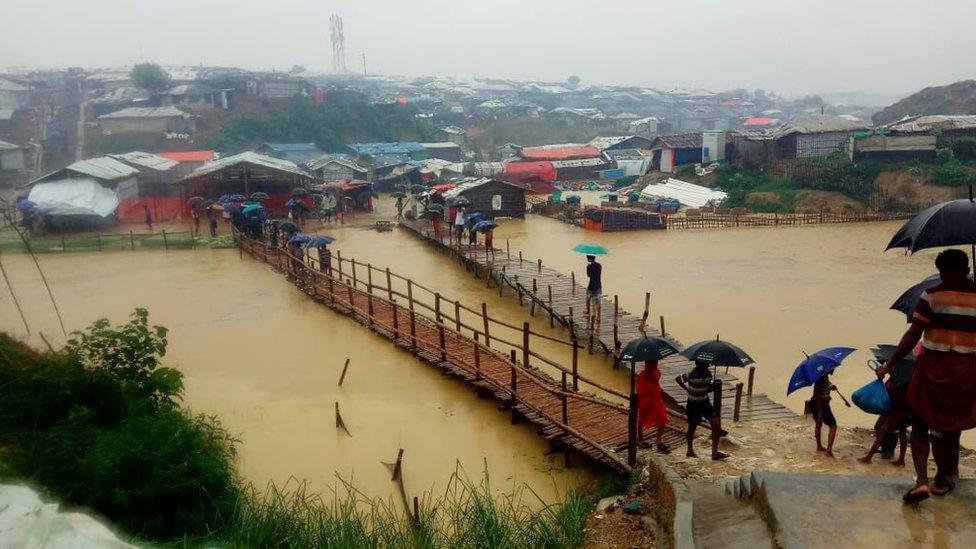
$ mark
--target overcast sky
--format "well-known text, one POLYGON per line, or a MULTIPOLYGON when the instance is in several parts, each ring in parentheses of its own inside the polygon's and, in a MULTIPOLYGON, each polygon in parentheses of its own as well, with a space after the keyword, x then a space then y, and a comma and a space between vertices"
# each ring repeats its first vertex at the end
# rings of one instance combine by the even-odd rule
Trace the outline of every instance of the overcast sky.
POLYGON ((231 65, 251 69, 286 69, 297 63, 313 70, 332 70, 329 17, 334 12, 344 17, 348 68, 361 72, 364 52, 369 73, 560 80, 577 73, 584 82, 662 87, 693 86, 720 90, 738 87, 761 88, 789 95, 838 91, 911 92, 923 87, 976 77, 976 0, 819 0, 262 0, 0 0, 0 70, 15 67, 115 66, 147 61, 169 64, 231 65))

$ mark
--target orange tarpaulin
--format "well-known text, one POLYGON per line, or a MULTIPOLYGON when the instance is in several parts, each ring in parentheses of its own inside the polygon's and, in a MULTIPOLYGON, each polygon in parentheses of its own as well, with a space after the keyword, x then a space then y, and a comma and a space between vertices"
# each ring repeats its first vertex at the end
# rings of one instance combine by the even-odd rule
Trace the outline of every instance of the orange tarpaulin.
POLYGON ((434 191, 443 192, 452 189, 456 187, 456 185, 451 183, 445 183, 441 184, 435 185, 431 187, 434 191))

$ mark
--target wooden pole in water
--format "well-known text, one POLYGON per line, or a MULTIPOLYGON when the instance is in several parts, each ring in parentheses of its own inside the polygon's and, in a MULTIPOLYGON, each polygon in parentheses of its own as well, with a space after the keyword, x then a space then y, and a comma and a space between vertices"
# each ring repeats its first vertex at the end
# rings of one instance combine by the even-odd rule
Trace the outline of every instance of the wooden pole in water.
POLYGON ((340 281, 343 277, 342 265, 343 261, 341 254, 341 250, 336 250, 337 254, 338 271, 339 277, 340 281))
POLYGON ((740 414, 741 402, 743 390, 743 384, 740 382, 735 385, 735 396, 733 416, 733 421, 737 423, 740 419, 740 414))
POLYGON ((537 288, 537 282, 536 278, 533 278, 532 292, 531 299, 530 316, 534 317, 535 310, 536 304, 536 297, 538 289, 537 288))
POLYGON ((461 324, 460 315, 460 305, 459 300, 455 300, 455 305, 454 309, 455 317, 455 327, 457 332, 460 333, 462 328, 461 324))
POLYGON ((662 336, 666 335, 665 326, 665 320, 663 315, 660 315, 659 319, 660 321, 660 332, 662 336))
POLYGON ((344 364, 340 377, 338 384, 339 387, 341 387, 345 378, 348 367, 350 363, 350 359, 351 358, 347 357, 344 364))
POLYGON ((523 260, 522 252, 523 251, 519 250, 519 261, 520 267, 521 267, 523 260))
POLYGON ((350 260, 351 264, 352 275, 353 287, 357 287, 358 280, 357 279, 356 266, 356 262, 355 258, 350 260))
POLYGON ((511 256, 510 251, 510 244, 509 239, 506 238, 506 254, 509 258, 511 256))
POLYGON ((368 291, 366 295, 367 299, 368 325, 373 327, 374 321, 374 310, 373 308, 372 293, 368 291))
POLYGON ((485 346, 490 348, 489 322, 489 318, 487 314, 487 306, 485 302, 482 302, 481 306, 483 322, 483 326, 485 341, 485 346))
POLYGON ((435 316, 436 322, 441 323, 442 321, 442 317, 440 308, 441 300, 441 296, 439 292, 435 292, 435 316))
POLYGON ((538 267, 538 272, 540 272, 541 274, 542 266, 542 261, 540 257, 537 261, 538 267))
POLYGON ((402 465, 402 459, 404 450, 401 447, 398 451, 396 460, 394 464, 392 476, 391 480, 394 481, 398 480, 400 478, 402 465))
POLYGON ((386 277, 388 300, 392 302, 394 298, 393 296, 392 283, 391 272, 388 266, 385 271, 386 277))
POLYGON ((341 428, 348 436, 352 436, 348 428, 345 424, 340 413, 338 400, 335 403, 335 420, 337 429, 341 428))
POLYGON ((753 386, 754 382, 755 366, 750 366, 749 369, 748 378, 747 395, 752 397, 753 393, 753 386))
POLYGON ((373 268, 372 268, 371 264, 367 264, 367 291, 371 293, 372 291, 373 284, 372 279, 372 272, 373 268))
POLYGON ((31 332, 27 320, 20 303, 15 293, 2 261, 0 261, 0 270, 10 293, 17 310, 24 325, 27 334, 31 336, 31 332))
POLYGON ((575 271, 571 271, 571 282, 572 294, 575 295, 576 293, 575 271))
POLYGON ((528 322, 524 322, 522 330, 523 336, 522 355, 523 353, 523 364, 526 368, 529 366, 530 352, 529 348, 530 330, 528 322))
POLYGON ((407 289, 408 303, 410 311, 414 311, 414 304, 412 286, 412 280, 407 278, 407 289))

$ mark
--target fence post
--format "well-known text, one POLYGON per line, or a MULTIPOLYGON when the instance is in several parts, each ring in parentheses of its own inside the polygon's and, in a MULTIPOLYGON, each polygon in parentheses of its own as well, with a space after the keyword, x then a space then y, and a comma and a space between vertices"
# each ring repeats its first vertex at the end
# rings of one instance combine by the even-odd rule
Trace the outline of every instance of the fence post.
POLYGON ((460 334, 462 326, 460 318, 460 311, 461 309, 459 300, 455 300, 455 319, 456 331, 460 334))
POLYGON ((391 300, 392 316, 392 323, 394 335, 394 343, 399 337, 398 312, 398 307, 395 300, 391 300))
POLYGON ((329 295, 331 303, 334 305, 336 303, 334 290, 333 281, 332 277, 328 276, 326 278, 329 295))
MULTIPOLYGON (((481 379, 480 351, 480 347, 476 338, 473 343, 474 351, 475 372, 476 378, 475 376, 476 381, 481 379)), ((477 337, 477 334, 474 336, 477 337)))
POLYGON ((663 337, 666 334, 665 327, 665 320, 663 315, 660 315, 659 319, 660 321, 660 332, 663 337))
POLYGON ((510 256, 510 243, 508 238, 506 238, 506 254, 509 258, 510 256))
POLYGON ((576 293, 575 271, 571 271, 571 282, 572 294, 575 295, 576 293))
POLYGON ((542 261, 540 257, 537 261, 538 265, 538 272, 542 273, 541 272, 542 266, 542 261))
POLYGON ((634 369, 636 368, 631 367, 630 372, 630 387, 629 400, 628 423, 628 464, 632 467, 636 466, 637 462, 637 448, 638 444, 637 435, 637 423, 638 419, 637 410, 638 398, 635 389, 635 378, 634 369))
POLYGON ((521 267, 523 259, 522 252, 523 251, 519 250, 519 261, 520 267, 521 267))
POLYGON ((367 263, 367 291, 371 293, 373 284, 372 281, 372 272, 373 268, 372 268, 371 264, 367 263))
POLYGON ((489 322, 489 318, 487 314, 487 306, 485 302, 482 302, 481 306, 483 321, 483 325, 485 341, 485 346, 490 348, 489 322))
POLYGON ((517 398, 517 377, 515 349, 512 349, 510 355, 511 363, 510 396, 511 421, 513 425, 517 423, 517 414, 515 406, 517 398))
POLYGON ((356 310, 354 304, 354 295, 353 288, 347 284, 346 286, 347 290, 350 311, 355 317, 356 310))
POLYGON ((414 310, 414 305, 412 287, 412 283, 411 279, 407 279, 407 292, 409 309, 412 311, 414 310))
POLYGON ((415 321, 415 312, 412 308, 409 310, 410 326, 410 333, 412 349, 416 350, 417 346, 416 328, 415 321))
POLYGON ((374 321, 373 318, 374 313, 373 308, 372 296, 371 292, 367 292, 366 296, 367 298, 368 323, 369 326, 373 326, 374 321))
POLYGON ((386 278, 388 293, 388 300, 393 301, 393 295, 392 284, 391 273, 389 267, 387 267, 385 273, 386 271, 386 278))
POLYGON ((552 289, 551 285, 547 285, 548 295, 549 315, 549 319, 550 327, 554 327, 554 317, 553 302, 552 289))
POLYGON ((537 279, 533 278, 532 292, 531 299, 530 316, 534 317, 535 312, 537 289, 537 279))
POLYGON ((735 385, 735 396, 733 416, 733 421, 737 423, 740 419, 740 413, 741 403, 743 388, 743 384, 740 382, 735 385))
POLYGON ((441 361, 444 362, 447 360, 446 348, 445 337, 445 330, 443 324, 438 324, 439 340, 440 351, 441 361))
POLYGON ((753 393, 754 376, 755 372, 755 366, 750 366, 748 376, 747 395, 751 397, 753 393))
POLYGON ((356 288, 358 283, 356 269, 356 261, 354 258, 350 260, 351 262, 352 277, 353 283, 353 288, 356 288))
POLYGON ((342 264, 343 260, 341 256, 341 250, 336 250, 337 254, 338 271, 339 275, 339 280, 341 281, 343 277, 342 264))
POLYGON ((529 366, 530 352, 529 348, 530 330, 528 322, 524 322, 522 330, 523 334, 523 344, 522 348, 523 358, 523 364, 527 369, 529 366))
POLYGON ((164 250, 168 250, 168 242, 166 233, 165 229, 162 229, 162 234, 164 242, 164 250))
POLYGON ((435 292, 435 316, 436 322, 441 323, 442 321, 442 317, 440 308, 441 300, 441 296, 439 292, 435 292))

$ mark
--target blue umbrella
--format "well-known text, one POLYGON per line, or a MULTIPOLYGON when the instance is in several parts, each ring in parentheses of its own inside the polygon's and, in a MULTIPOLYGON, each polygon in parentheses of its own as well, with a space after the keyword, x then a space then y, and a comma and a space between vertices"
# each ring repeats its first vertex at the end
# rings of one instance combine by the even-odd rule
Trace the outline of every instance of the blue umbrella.
POLYGON ((289 239, 288 244, 305 244, 312 240, 309 235, 299 234, 289 239))
POLYGON ((327 246, 334 242, 336 238, 326 235, 321 235, 310 239, 306 244, 310 247, 318 247, 327 246))
POLYGON ((466 217, 466 222, 472 225, 477 223, 483 220, 486 215, 482 212, 470 212, 466 217))
POLYGON ((18 202, 16 206, 18 210, 23 211, 29 211, 37 208, 37 204, 29 200, 23 200, 18 202))
POLYGON ((812 385, 821 378, 838 367, 844 359, 857 349, 846 347, 830 347, 810 355, 798 365, 789 382, 787 396, 798 389, 812 385))
POLYGON ((471 230, 475 232, 485 232, 493 229, 499 225, 495 222, 490 220, 486 220, 484 221, 480 221, 476 223, 472 226, 471 230))
POLYGON ((232 202, 241 202, 245 201, 246 197, 244 195, 240 194, 233 194, 228 197, 228 200, 232 202))
POLYGON ((572 251, 582 254, 587 255, 608 255, 608 250, 604 247, 599 245, 593 244, 579 244, 572 249, 572 251))
POLYGON ((246 215, 252 212, 263 211, 264 207, 260 204, 249 204, 244 206, 241 212, 246 215))

